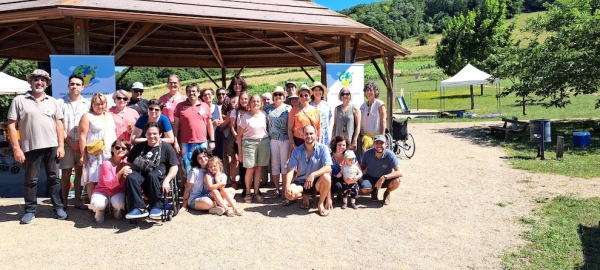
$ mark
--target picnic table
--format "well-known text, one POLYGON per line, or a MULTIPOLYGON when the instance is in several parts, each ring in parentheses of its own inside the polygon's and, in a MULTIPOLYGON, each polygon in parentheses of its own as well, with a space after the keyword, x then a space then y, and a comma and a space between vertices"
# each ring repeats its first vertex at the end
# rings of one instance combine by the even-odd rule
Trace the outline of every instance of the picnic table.
POLYGON ((500 131, 505 133, 504 141, 507 141, 509 137, 524 137, 530 124, 530 123, 526 121, 522 121, 506 118, 502 118, 503 124, 502 126, 489 126, 491 135, 492 135, 496 132, 500 131), (510 126, 507 124, 511 124, 510 126))

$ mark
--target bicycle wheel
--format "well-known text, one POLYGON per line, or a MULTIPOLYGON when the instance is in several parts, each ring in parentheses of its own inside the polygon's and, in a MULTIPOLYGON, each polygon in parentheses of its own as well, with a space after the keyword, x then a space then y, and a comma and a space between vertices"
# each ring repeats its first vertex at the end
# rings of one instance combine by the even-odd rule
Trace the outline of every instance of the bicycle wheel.
POLYGON ((414 138, 412 134, 410 133, 409 132, 406 140, 401 142, 402 143, 402 147, 404 151, 405 156, 410 159, 411 158, 412 158, 416 149, 416 143, 414 138))

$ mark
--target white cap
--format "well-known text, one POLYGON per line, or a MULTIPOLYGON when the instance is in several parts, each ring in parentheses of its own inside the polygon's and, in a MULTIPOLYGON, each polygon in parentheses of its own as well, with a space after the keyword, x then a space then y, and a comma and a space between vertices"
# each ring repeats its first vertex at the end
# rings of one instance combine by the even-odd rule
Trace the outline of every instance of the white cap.
POLYGON ((142 83, 140 82, 134 82, 131 87, 131 89, 144 89, 144 87, 142 83))

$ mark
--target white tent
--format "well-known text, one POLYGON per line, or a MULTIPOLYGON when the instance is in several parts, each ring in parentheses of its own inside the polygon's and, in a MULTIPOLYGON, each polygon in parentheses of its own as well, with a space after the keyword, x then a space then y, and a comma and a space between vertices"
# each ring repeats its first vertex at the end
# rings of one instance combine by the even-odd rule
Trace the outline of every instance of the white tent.
POLYGON ((26 92, 30 90, 30 86, 28 82, 18 79, 0 71, 0 95, 13 94, 21 94, 26 92))
POLYGON ((476 85, 486 84, 490 83, 490 79, 497 79, 491 75, 484 72, 478 69, 470 64, 467 64, 464 68, 460 70, 457 74, 452 77, 441 82, 441 87, 457 86, 476 85))

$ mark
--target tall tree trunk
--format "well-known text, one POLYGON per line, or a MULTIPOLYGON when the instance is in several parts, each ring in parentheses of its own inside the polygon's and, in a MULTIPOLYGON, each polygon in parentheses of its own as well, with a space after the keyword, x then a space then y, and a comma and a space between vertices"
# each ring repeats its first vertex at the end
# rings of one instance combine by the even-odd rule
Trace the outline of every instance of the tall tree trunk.
POLYGON ((480 86, 481 91, 480 95, 483 96, 483 89, 484 87, 482 83, 480 86))

